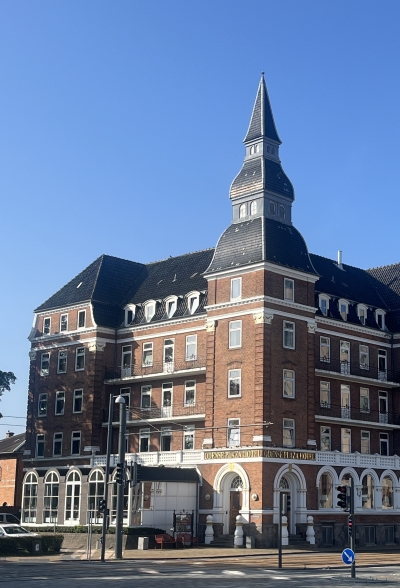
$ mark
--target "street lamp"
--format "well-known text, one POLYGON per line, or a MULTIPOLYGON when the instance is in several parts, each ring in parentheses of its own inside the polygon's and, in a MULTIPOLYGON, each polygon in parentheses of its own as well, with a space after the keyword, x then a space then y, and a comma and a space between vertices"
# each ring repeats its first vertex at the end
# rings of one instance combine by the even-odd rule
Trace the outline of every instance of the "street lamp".
POLYGON ((119 404, 119 432, 118 455, 118 463, 123 474, 117 485, 117 499, 116 522, 115 559, 122 559, 122 541, 123 519, 124 494, 125 476, 125 442, 126 420, 126 405, 124 397, 120 395, 115 399, 115 404, 119 404))

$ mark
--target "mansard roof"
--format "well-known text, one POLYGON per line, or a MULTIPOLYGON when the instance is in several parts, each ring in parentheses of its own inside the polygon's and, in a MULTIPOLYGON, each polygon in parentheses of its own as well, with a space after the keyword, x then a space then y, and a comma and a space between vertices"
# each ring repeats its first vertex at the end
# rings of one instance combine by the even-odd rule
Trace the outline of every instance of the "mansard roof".
POLYGON ((266 191, 281 195, 289 199, 294 200, 294 190, 291 182, 283 170, 280 162, 263 157, 258 157, 244 162, 241 170, 235 178, 232 183, 230 191, 230 197, 231 199, 243 196, 248 196, 266 191))
POLYGON ((264 74, 262 74, 258 89, 249 127, 244 140, 245 143, 263 137, 269 138, 276 142, 281 143, 280 139, 277 132, 273 116, 268 94, 264 78, 264 74))

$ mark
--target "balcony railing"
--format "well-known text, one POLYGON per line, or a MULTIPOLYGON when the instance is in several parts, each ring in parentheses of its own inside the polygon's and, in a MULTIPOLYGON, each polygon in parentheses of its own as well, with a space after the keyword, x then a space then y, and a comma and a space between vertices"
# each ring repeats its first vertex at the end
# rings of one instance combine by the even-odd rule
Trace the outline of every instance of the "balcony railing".
MULTIPOLYGON (((204 404, 195 403, 189 404, 180 404, 176 403, 168 406, 153 406, 149 408, 133 407, 128 407, 127 412, 127 421, 134 421, 138 420, 143 421, 147 421, 153 419, 172 419, 182 417, 193 417, 205 414, 205 408, 204 404)), ((113 404, 113 422, 119 422, 119 405, 113 404)), ((105 424, 108 420, 108 411, 104 411, 103 418, 105 424)))
POLYGON ((354 407, 352 408, 345 406, 324 403, 316 403, 315 408, 315 414, 319 416, 338 418, 345 420, 353 420, 373 422, 384 424, 391 424, 400 425, 400 414, 391 412, 382 412, 374 410, 367 410, 354 407))
POLYGON ((178 372, 194 370, 206 367, 206 359, 202 356, 195 356, 192 358, 184 358, 166 362, 157 362, 141 365, 143 364, 138 364, 127 366, 119 366, 115 368, 105 368, 105 380, 116 380, 149 376, 157 374, 173 374, 178 372))
POLYGON ((366 364, 361 364, 357 362, 342 361, 337 359, 322 357, 317 356, 315 360, 315 368, 321 370, 339 373, 345 375, 350 375, 367 378, 370 378, 384 382, 400 382, 400 372, 385 369, 381 369, 377 366, 373 366, 366 364))

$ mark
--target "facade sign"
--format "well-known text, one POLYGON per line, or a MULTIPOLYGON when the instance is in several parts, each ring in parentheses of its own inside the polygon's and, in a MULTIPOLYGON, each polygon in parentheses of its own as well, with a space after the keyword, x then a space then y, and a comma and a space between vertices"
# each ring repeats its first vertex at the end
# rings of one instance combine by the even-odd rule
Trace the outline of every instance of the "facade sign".
POLYGON ((264 449, 250 449, 248 450, 237 450, 215 451, 206 451, 204 454, 204 459, 207 460, 232 459, 249 458, 268 458, 283 459, 304 460, 308 461, 310 460, 315 461, 315 453, 310 452, 286 450, 264 449))

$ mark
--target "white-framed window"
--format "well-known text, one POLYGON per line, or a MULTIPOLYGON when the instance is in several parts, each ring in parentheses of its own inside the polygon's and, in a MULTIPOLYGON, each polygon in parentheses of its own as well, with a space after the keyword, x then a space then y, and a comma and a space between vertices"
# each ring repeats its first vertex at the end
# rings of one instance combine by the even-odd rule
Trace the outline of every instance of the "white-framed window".
POLYGON ((166 313, 167 317, 170 318, 174 315, 177 309, 177 297, 171 297, 167 299, 166 299, 165 303, 166 313))
POLYGON ((127 305, 124 310, 124 325, 127 326, 131 324, 135 317, 135 305, 127 305))
POLYGON ((255 154, 259 152, 259 144, 253 144, 255 145, 251 145, 249 151, 250 155, 251 155, 255 154))
POLYGON ((229 348, 240 348, 242 344, 242 322, 243 321, 239 320, 229 322, 229 348))
POLYGON ((68 523, 75 522, 79 522, 80 512, 81 481, 81 478, 78 471, 74 470, 68 474, 66 482, 66 490, 65 513, 65 521, 68 523))
POLYGON ((168 371, 170 372, 174 370, 174 339, 164 339, 163 360, 163 367, 164 371, 168 371))
POLYGON ((320 406, 326 408, 330 408, 331 406, 330 386, 330 382, 322 381, 320 381, 320 406))
POLYGON ((86 320, 86 310, 82 310, 78 312, 78 329, 80 329, 85 328, 86 320))
POLYGON ((76 347, 75 367, 75 371, 81 371, 85 369, 85 347, 78 347, 77 349, 76 347))
POLYGON ((379 391, 378 401, 379 403, 379 422, 382 423, 388 423, 388 393, 385 391, 379 391))
POLYGON ((145 305, 145 320, 146 322, 150 322, 154 316, 155 315, 156 305, 155 301, 148 301, 145 305))
POLYGON ((246 204, 241 204, 239 208, 239 218, 245 218, 247 213, 247 208, 246 204))
POLYGON ((250 209, 250 214, 253 215, 257 214, 257 201, 255 200, 251 202, 250 209))
POLYGON ((330 338, 321 336, 320 339, 320 360, 324 362, 330 362, 330 338))
POLYGON ((81 449, 81 431, 73 431, 71 437, 71 455, 80 455, 81 449))
POLYGON ((141 409, 145 410, 149 410, 151 407, 151 400, 152 386, 150 385, 146 385, 141 387, 141 409))
POLYGON ((361 453, 364 454, 370 454, 370 431, 366 431, 362 430, 361 433, 361 453))
POLYGON ((286 348, 291 349, 295 349, 295 323, 286 321, 283 321, 283 347, 286 348))
POLYGON ((346 300, 342 299, 341 298, 338 302, 338 307, 341 318, 345 321, 347 321, 348 317, 348 312, 349 304, 346 300))
POLYGON ((185 356, 186 360, 196 360, 197 358, 197 335, 187 335, 186 338, 185 356))
POLYGON ((382 349, 378 349, 378 379, 382 381, 386 381, 387 379, 387 354, 386 350, 382 349))
POLYGON ((383 310, 377 309, 375 312, 375 319, 378 326, 381 330, 384 330, 385 328, 385 313, 383 310))
POLYGON ((367 308, 363 305, 359 304, 358 306, 357 304, 357 314, 360 321, 362 325, 366 326, 367 316, 367 308))
POLYGON ((96 470, 90 473, 88 488, 88 511, 90 512, 92 521, 94 524, 98 524, 102 521, 102 517, 98 511, 99 500, 103 498, 104 494, 104 476, 103 472, 99 470, 96 470))
POLYGON ((241 397, 241 369, 233 369, 228 371, 228 397, 241 397))
POLYGON ((121 377, 130 377, 132 374, 132 345, 126 345, 122 347, 121 354, 122 352, 121 361, 121 377))
POLYGON ((60 332, 63 332, 68 331, 68 314, 61 314, 60 317, 60 332))
POLYGON ((192 380, 188 381, 185 381, 184 401, 184 405, 187 406, 193 406, 195 405, 196 393, 196 381, 192 380))
POLYGON ((242 280, 241 276, 236 278, 232 278, 231 280, 230 289, 230 300, 232 301, 241 299, 242 295, 242 280))
POLYGON ((285 207, 283 205, 279 205, 279 216, 281 220, 285 219, 285 207))
POLYGON ((394 509, 394 486, 393 479, 389 476, 385 476, 382 481, 382 509, 394 509))
POLYGON ((43 417, 47 416, 47 393, 40 393, 38 399, 38 417, 43 417))
POLYGON ((51 471, 45 476, 44 497, 43 522, 47 523, 57 523, 58 517, 59 495, 59 478, 56 472, 51 471))
POLYGON ((341 373, 344 374, 350 374, 350 342, 346 341, 340 341, 340 355, 341 373))
POLYGON ((22 521, 25 523, 36 523, 37 507, 38 485, 38 478, 35 472, 29 472, 26 477, 23 486, 22 511, 22 521))
POLYGON ((286 447, 294 447, 295 443, 295 423, 294 419, 283 419, 283 446, 286 447))
POLYGON ((240 419, 234 418, 228 419, 227 436, 227 447, 240 447, 240 419))
POLYGON ((293 301, 294 301, 294 279, 284 278, 284 300, 293 301))
POLYGON ((283 396, 286 398, 295 398, 295 371, 293 370, 283 369, 283 396))
POLYGON ((44 457, 45 436, 44 434, 43 434, 37 434, 36 437, 36 457, 40 458, 44 457))
POLYGON ((56 432, 58 433, 54 433, 53 440, 53 456, 62 456, 62 449, 63 433, 61 432, 56 432))
POLYGON ((76 389, 74 390, 73 401, 73 413, 82 413, 83 407, 83 389, 76 389))
POLYGON ((153 342, 148 342, 143 344, 142 363, 143 366, 152 366, 153 364, 153 342))
POLYGON ((172 439, 172 431, 171 427, 161 427, 160 446, 161 451, 165 451, 166 452, 171 451, 172 439))
POLYGON ((185 425, 183 431, 183 449, 186 450, 193 450, 194 448, 194 438, 195 430, 194 425, 185 425))
MULTIPOLYGON (((333 508, 333 488, 332 477, 329 472, 325 472, 321 474, 319 482, 319 508, 323 509, 326 508, 333 508)), ((329 541, 326 541, 327 537, 323 538, 323 542, 326 543, 329 541)), ((333 536, 331 542, 329 543, 333 544, 333 536)), ((325 534, 323 530, 323 535, 325 534)), ((324 529, 324 527, 321 528, 324 529)))
POLYGON ((321 426, 320 429, 320 441, 321 451, 331 451, 331 427, 321 426))
POLYGON ((199 292, 193 292, 188 294, 187 298, 187 302, 188 310, 190 314, 194 314, 196 311, 199 305, 200 296, 199 292))
POLYGON ((328 315, 329 307, 329 297, 325 295, 319 295, 319 307, 323 315, 326 316, 328 315))
POLYGON ((371 412, 370 411, 370 402, 369 389, 367 388, 361 387, 360 390, 360 412, 367 413, 371 412))
POLYGON ((347 428, 341 428, 341 452, 346 453, 351 453, 351 429, 347 428))
POLYGON ((49 351, 41 354, 41 365, 40 374, 41 376, 45 376, 49 375, 50 355, 49 351))
POLYGON ((59 349, 58 354, 57 373, 66 373, 67 371, 67 350, 60 350, 59 349))
POLYGON ((362 491, 361 495, 362 501, 362 509, 374 509, 374 482, 373 478, 371 474, 365 474, 362 480, 362 491))
POLYGON ((380 442, 380 454, 386 456, 390 455, 389 454, 389 434, 387 433, 382 432, 379 434, 380 442))
POLYGON ((139 432, 139 452, 149 452, 150 450, 150 428, 146 428, 144 429, 140 429, 139 432))
POLYGON ((51 331, 51 318, 49 317, 45 317, 43 320, 43 335, 50 335, 51 331))
POLYGON ((172 417, 173 397, 173 385, 170 381, 169 383, 162 383, 162 406, 161 417, 172 417))
POLYGON ((65 391, 57 391, 56 393, 55 408, 55 415, 64 415, 65 405, 65 391))
MULTIPOLYGON (((125 402, 126 409, 129 410, 130 408, 130 403, 131 391, 130 387, 125 387, 120 389, 120 395, 124 398, 125 402)), ((128 414, 127 417, 128 419, 128 414)))
POLYGON ((341 418, 348 419, 352 418, 351 417, 351 411, 350 398, 351 400, 350 391, 350 387, 351 386, 342 384, 340 387, 341 391, 341 418))
POLYGON ((271 201, 270 200, 269 207, 271 217, 276 215, 276 206, 275 202, 271 201))
POLYGON ((369 368, 369 347, 366 345, 359 345, 359 357, 360 369, 368 370, 369 368))

